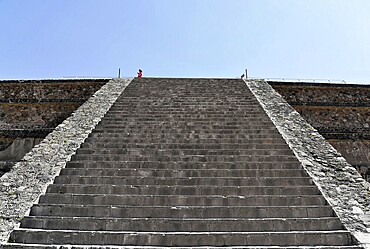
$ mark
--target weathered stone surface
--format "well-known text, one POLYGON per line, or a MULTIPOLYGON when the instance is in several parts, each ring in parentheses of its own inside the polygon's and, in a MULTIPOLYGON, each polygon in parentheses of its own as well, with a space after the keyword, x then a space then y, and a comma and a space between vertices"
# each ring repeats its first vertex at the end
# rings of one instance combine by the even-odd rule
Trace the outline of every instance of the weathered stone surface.
MULTIPOLYGON (((345 160, 310 126, 300 119, 301 117, 283 101, 276 101, 277 95, 261 82, 247 82, 250 87, 265 105, 265 109, 273 120, 278 128, 302 163, 331 204, 340 207, 335 209, 347 226, 358 234, 365 235, 368 228, 367 223, 363 217, 369 209, 367 202, 369 195, 369 186, 345 160)), ((3 218, 3 238, 7 238, 7 231, 18 224, 18 219, 22 219, 32 203, 44 192, 45 186, 65 165, 65 161, 69 160, 86 137, 100 119, 95 116, 94 112, 105 106, 107 99, 111 97, 111 91, 102 98, 83 112, 79 112, 81 108, 71 117, 64 122, 39 145, 34 148, 12 171, 0 179, 1 199, 0 210, 4 210, 1 214, 3 218)), ((238 237, 236 241, 229 233, 226 237, 209 235, 217 245, 223 246, 238 243, 245 245, 248 236, 238 237)), ((173 206, 175 207, 156 213, 163 215, 167 212, 181 211, 190 208, 173 206)), ((267 233, 251 238, 254 244, 264 240, 265 236, 269 236, 272 234, 267 233)), ((201 237, 197 237, 195 242, 191 241, 186 236, 181 242, 202 245, 201 237)), ((130 232, 129 244, 136 243, 139 236, 130 232)), ((338 236, 331 239, 333 243, 346 238, 341 231, 338 236)), ((165 238, 158 232, 160 236, 152 237, 155 245, 159 244, 160 237, 165 238)), ((208 159, 214 157, 226 158, 226 155, 207 155, 208 159)), ((72 236, 76 235, 72 233, 61 234, 54 237, 72 236)), ((190 112, 198 113, 199 108, 195 105, 190 112)), ((137 149, 130 157, 140 156, 137 149)), ((190 136, 199 136, 204 134, 189 133, 190 136)), ((122 111, 120 116, 125 119, 126 113, 122 111)), ((309 212, 296 211, 296 213, 301 215, 309 212)), ((290 242, 299 238, 293 235, 290 242)), ((97 241, 102 237, 91 236, 97 241)), ((126 83, 121 82, 122 91, 126 83)), ((241 132, 237 136, 249 135, 241 132)), ((277 235, 273 234, 274 239, 278 240, 277 235)), ((115 216, 123 215, 118 211, 115 216)), ((207 117, 203 113, 200 118, 207 117)), ((181 158, 187 158, 182 153, 181 158)), ((100 211, 104 213, 104 206, 100 211)), ((310 238, 317 239, 316 235, 310 238)), ((209 215, 220 214, 216 212, 209 215)), ((161 154, 164 150, 158 150, 161 154)), ((178 155, 172 158, 178 159, 178 155)), ((234 155, 228 155, 230 159, 234 155)), ((77 237, 76 242, 80 243, 77 237)), ((226 130, 224 134, 229 134, 226 130)), ((30 236, 30 240, 35 239, 30 236)), ((199 215, 198 211, 195 215, 199 215)))
POLYGON ((263 81, 252 81, 246 82, 280 132, 283 136, 288 144, 328 201, 332 206, 346 227, 356 235, 358 239, 368 246, 370 245, 370 234, 369 232, 370 224, 359 211, 360 209, 366 216, 370 214, 370 184, 364 180, 354 167, 349 164, 314 128, 301 117, 299 113, 292 108, 270 85, 263 81))
POLYGON ((129 79, 114 79, 105 85, 97 92, 75 112, 61 124, 57 126, 53 132, 47 135, 45 139, 39 144, 34 147, 28 154, 7 173, 0 178, 0 218, 1 222, 0 231, 0 241, 5 241, 14 227, 18 226, 21 219, 28 214, 30 207, 37 201, 39 197, 46 189, 47 185, 51 183, 54 178, 70 159, 77 149, 115 101, 131 80, 129 79))
POLYGON ((5 150, 1 151, 0 152, 0 159, 1 161, 14 160, 21 160, 25 154, 31 150, 34 146, 40 143, 42 139, 38 138, 18 138, 14 140, 12 144, 8 146, 5 150))
POLYGON ((9 80, 0 81, 0 160, 0 164, 5 167, 0 167, 0 176, 7 170, 1 170, 9 168, 9 161, 15 163, 26 153, 33 147, 27 146, 31 143, 24 143, 24 141, 36 141, 33 145, 37 144, 43 138, 65 119, 108 81, 108 79, 89 79, 67 80, 60 79, 58 80, 27 80, 23 81, 9 80))
POLYGON ((6 103, 0 103, 0 111, 4 114, 3 118, 0 118, 0 127, 3 129, 24 129, 47 128, 53 128, 60 123, 82 104, 82 103, 25 103, 27 104, 13 103, 10 104, 6 103))
POLYGON ((59 175, 23 221, 21 227, 12 233, 9 244, 20 243, 54 244, 117 245, 194 247, 199 246, 262 246, 283 247, 289 245, 309 247, 315 245, 345 247, 357 244, 349 232, 345 230, 334 213, 281 136, 243 81, 239 79, 177 79, 141 78, 133 81, 112 106, 59 175), (199 195, 192 193, 184 194, 191 189, 199 191, 199 195), (125 220, 131 223, 132 227, 122 226, 125 220), (162 194, 147 193, 156 189, 162 194), (267 192, 261 195, 261 189, 267 192), (37 223, 30 224, 31 219, 37 223))
POLYGON ((358 171, 366 180, 370 182, 370 176, 368 173, 368 162, 370 162, 370 141, 364 140, 339 140, 329 139, 328 141, 333 147, 339 151, 343 157, 345 157, 348 162, 355 167, 358 171))
POLYGON ((0 102, 22 102, 20 103, 29 102, 52 102, 64 100, 81 102, 81 100, 85 100, 110 80, 108 79, 74 79, 60 79, 58 80, 8 80, 0 81, 0 102))
POLYGON ((304 105, 327 106, 364 106, 369 107, 370 101, 370 85, 332 84, 309 83, 285 82, 277 82, 269 81, 268 83, 278 92, 283 96, 286 101, 292 105, 304 105))
POLYGON ((298 111, 308 122, 320 132, 357 132, 370 133, 370 107, 348 107, 326 106, 299 106, 293 105, 294 109, 298 111))
POLYGON ((48 127, 53 128, 65 119, 94 93, 106 83, 108 79, 90 79, 86 80, 43 80, 37 81, 33 80, 21 81, 0 81, 0 128, 3 130, 10 129, 31 129, 48 127))
POLYGON ((358 84, 334 84, 320 83, 276 82, 268 82, 276 91, 280 93, 283 97, 295 110, 299 112, 304 119, 309 123, 346 158, 347 161, 358 169, 365 179, 370 179, 370 151, 369 147, 370 141, 370 85, 358 84))

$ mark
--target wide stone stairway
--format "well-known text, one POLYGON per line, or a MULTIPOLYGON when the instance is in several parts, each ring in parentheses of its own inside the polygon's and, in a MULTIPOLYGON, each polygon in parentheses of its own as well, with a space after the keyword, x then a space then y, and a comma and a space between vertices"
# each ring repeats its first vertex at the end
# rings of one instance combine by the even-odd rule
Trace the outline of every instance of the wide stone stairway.
POLYGON ((182 247, 294 248, 361 248, 342 224, 303 168, 248 88, 242 80, 220 79, 179 79, 137 78, 132 81, 60 174, 28 215, 22 221, 21 227, 13 231, 8 244, 3 248, 65 248, 182 247))

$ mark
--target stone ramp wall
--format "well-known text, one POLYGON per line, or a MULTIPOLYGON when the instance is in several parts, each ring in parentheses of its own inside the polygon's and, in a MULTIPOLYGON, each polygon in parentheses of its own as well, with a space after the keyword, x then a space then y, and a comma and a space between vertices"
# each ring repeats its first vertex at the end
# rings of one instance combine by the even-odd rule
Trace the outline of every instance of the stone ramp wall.
POLYGON ((317 130, 313 127, 296 111, 288 104, 286 100, 265 81, 256 81, 253 80, 245 82, 257 98, 288 144, 333 208, 343 223, 356 237, 366 248, 370 248, 370 184, 364 180, 354 167, 349 164, 325 139, 317 130))
POLYGON ((65 119, 108 81, 108 79, 59 79, 57 80, 8 80, 0 81, 0 175, 8 171, 11 166, 28 152, 31 148, 37 144, 50 132, 65 119))
POLYGON ((83 142, 129 83, 132 79, 115 79, 107 83, 69 117, 56 127, 54 131, 47 135, 45 139, 38 145, 25 155, 21 161, 14 165, 11 171, 7 173, 0 178, 0 242, 5 242, 13 229, 19 225, 21 219, 28 214, 30 207, 37 202, 40 195, 43 194, 47 186, 52 182, 54 178, 70 159, 77 149, 83 142))
POLYGON ((309 123, 334 147, 342 154, 351 165, 355 166, 365 179, 370 180, 370 85, 358 84, 328 84, 310 83, 268 82, 276 91, 280 93, 287 102, 309 123))

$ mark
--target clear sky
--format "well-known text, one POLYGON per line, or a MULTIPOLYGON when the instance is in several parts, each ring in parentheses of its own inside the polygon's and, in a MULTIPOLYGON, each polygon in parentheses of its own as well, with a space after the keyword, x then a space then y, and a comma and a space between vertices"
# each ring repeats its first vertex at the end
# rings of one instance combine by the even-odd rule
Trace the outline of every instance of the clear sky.
POLYGON ((117 77, 119 67, 122 76, 135 77, 138 68, 142 68, 144 76, 177 77, 239 77, 247 67, 249 77, 268 78, 332 79, 370 83, 370 0, 365 0, 0 0, 0 79, 28 79, 74 77, 117 77))

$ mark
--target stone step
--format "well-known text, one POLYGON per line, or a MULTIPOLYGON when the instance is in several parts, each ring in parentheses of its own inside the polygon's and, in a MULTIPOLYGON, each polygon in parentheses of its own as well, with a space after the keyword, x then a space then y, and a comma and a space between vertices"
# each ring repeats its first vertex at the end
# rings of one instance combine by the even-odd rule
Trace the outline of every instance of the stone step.
POLYGON ((138 144, 145 143, 165 143, 163 144, 173 143, 176 141, 181 144, 238 144, 259 143, 263 144, 270 143, 279 143, 283 141, 283 139, 279 134, 263 135, 250 135, 246 134, 242 135, 241 134, 224 136, 226 135, 212 135, 186 134, 135 134, 129 133, 125 134, 115 133, 91 133, 84 143, 122 143, 138 144))
MULTIPOLYGON (((169 115, 170 114, 155 114, 157 115, 151 114, 142 114, 118 113, 114 114, 109 112, 104 116, 104 120, 114 119, 119 122, 128 122, 137 121, 138 123, 142 121, 157 121, 158 123, 165 122, 177 122, 192 121, 190 122, 197 121, 208 120, 208 123, 216 123, 218 122, 229 121, 248 122, 248 120, 258 120, 261 118, 261 114, 241 114, 231 113, 228 115, 223 114, 215 115, 217 114, 212 115, 198 114, 187 114, 181 113, 169 115)), ((262 117, 261 121, 268 121, 268 119, 263 119, 262 117)))
POLYGON ((21 228, 13 231, 10 238, 13 242, 48 244, 52 241, 53 244, 58 244, 97 245, 109 243, 111 245, 129 246, 132 245, 161 246, 234 246, 247 245, 251 246, 255 245, 260 246, 264 245, 299 246, 305 245, 316 246, 328 245, 332 246, 339 245, 350 245, 354 242, 350 233, 342 230, 334 231, 306 231, 284 232, 193 232, 143 232, 119 231, 115 232, 109 231, 89 231, 57 230, 26 229, 21 228))
POLYGON ((123 156, 125 155, 130 156, 151 157, 155 158, 158 156, 184 157, 189 156, 202 156, 206 157, 219 156, 236 156, 234 157, 250 156, 257 155, 255 156, 286 155, 294 155, 291 149, 286 146, 282 148, 276 149, 244 149, 242 150, 238 149, 232 150, 234 149, 225 150, 227 149, 159 149, 142 148, 127 149, 113 148, 109 149, 103 148, 79 148, 75 154, 78 155, 111 156, 123 156))
POLYGON ((21 228, 27 228, 61 230, 109 231, 130 231, 149 232, 154 229, 158 232, 213 232, 245 232, 300 231, 315 231, 342 230, 343 226, 338 218, 332 217, 308 218, 275 218, 247 219, 243 218, 239 219, 197 219, 185 218, 181 219, 163 218, 105 218, 83 217, 57 217, 27 216, 21 222, 21 228))
POLYGON ((270 125, 258 125, 258 124, 241 127, 234 128, 222 127, 202 126, 183 126, 175 124, 168 124, 157 127, 149 126, 146 128, 139 122, 137 122, 137 127, 131 127, 124 123, 120 125, 116 124, 105 123, 101 123, 96 126, 94 132, 100 132, 105 130, 108 132, 116 132, 147 133, 153 132, 162 133, 164 132, 173 133, 185 134, 190 133, 208 133, 223 134, 242 133, 251 134, 255 133, 258 134, 266 132, 266 134, 273 134, 272 130, 277 133, 278 131, 270 125))
POLYGON ((165 169, 135 169, 113 168, 78 169, 66 168, 62 168, 60 175, 67 175, 90 176, 118 176, 157 177, 171 177, 175 178, 194 177, 307 177, 308 175, 303 169, 285 170, 286 169, 260 170, 252 170, 234 169, 230 170, 220 169, 191 169, 187 170, 165 169))
POLYGON ((238 115, 234 113, 229 115, 219 115, 207 116, 199 114, 199 115, 182 114, 170 115, 163 115, 133 114, 123 114, 125 113, 117 114, 113 114, 109 112, 104 116, 104 120, 113 119, 120 122, 131 122, 135 121, 139 123, 142 122, 159 122, 157 123, 164 122, 184 122, 189 121, 193 122, 198 121, 208 121, 208 123, 214 123, 230 121, 245 122, 249 120, 255 121, 259 120, 264 121, 268 121, 269 119, 260 116, 262 115, 260 114, 238 115))
MULTIPOLYGON (((176 89, 176 94, 172 94, 162 88, 162 86, 158 86, 157 89, 149 88, 136 89, 132 91, 126 87, 125 91, 115 103, 114 105, 120 105, 122 104, 127 105, 132 102, 135 107, 135 105, 154 106, 161 106, 171 104, 171 106, 196 105, 194 104, 200 103, 207 106, 223 106, 227 103, 229 106, 240 101, 246 101, 253 104, 258 102, 250 91, 244 91, 237 93, 230 92, 225 89, 218 89, 224 93, 221 95, 217 92, 211 92, 210 93, 209 88, 194 88, 190 91, 183 91, 179 89, 176 89), (194 91, 209 91, 206 94, 196 93, 194 91), (161 93, 159 93, 158 87, 163 89, 160 89, 161 93)), ((234 89, 234 86, 230 87, 234 89)))
POLYGON ((250 102, 236 101, 232 104, 228 103, 224 103, 218 106, 212 105, 212 100, 201 102, 198 103, 196 102, 189 103, 173 104, 169 102, 165 103, 155 103, 142 105, 137 103, 130 105, 126 103, 113 105, 110 109, 110 113, 160 113, 164 113, 164 112, 172 114, 180 113, 193 114, 202 113, 219 114, 240 113, 261 114, 261 108, 259 103, 254 102, 250 102))
POLYGON ((181 137, 193 136, 197 135, 201 136, 201 135, 205 136, 207 135, 218 136, 222 136, 219 138, 233 138, 229 136, 241 134, 245 136, 250 135, 263 135, 267 136, 268 135, 279 134, 277 130, 273 129, 262 129, 258 128, 254 129, 234 130, 229 129, 219 130, 218 131, 206 129, 200 130, 184 129, 180 128, 174 129, 152 130, 148 129, 148 130, 141 129, 135 130, 125 130, 124 128, 120 129, 116 128, 101 128, 97 127, 93 132, 100 133, 120 133, 125 136, 129 134, 136 135, 136 136, 149 135, 153 136, 160 135, 177 135, 181 137))
POLYGON ((47 193, 39 198, 39 204, 66 204, 89 205, 115 205, 138 206, 142 207, 149 206, 216 206, 243 206, 247 207, 254 206, 309 206, 318 205, 318 206, 327 204, 324 198, 318 195, 310 195, 300 196, 286 195, 266 196, 267 195, 258 196, 260 195, 226 196, 215 195, 211 196, 197 196, 165 195, 156 196, 150 195, 140 195, 90 194, 69 194, 47 193))
POLYGON ((256 99, 250 97, 246 98, 234 96, 232 102, 232 106, 229 101, 225 101, 216 103, 215 104, 214 99, 206 98, 180 99, 176 100, 172 99, 166 102, 161 102, 161 100, 154 98, 150 100, 142 100, 138 98, 121 98, 112 105, 111 109, 123 109, 125 110, 131 108, 156 108, 178 108, 182 109, 197 108, 204 109, 202 108, 211 109, 215 109, 215 110, 223 108, 247 108, 253 106, 260 108, 260 106, 256 99))
POLYGON ((240 155, 236 156, 232 155, 182 155, 184 156, 176 155, 178 156, 172 155, 129 155, 89 154, 76 154, 71 157, 72 160, 81 161, 133 161, 137 162, 144 161, 150 161, 173 162, 236 162, 278 162, 293 161, 297 159, 293 156, 292 157, 290 150, 288 155, 240 155))
POLYGON ((204 169, 227 170, 235 169, 256 170, 286 169, 303 169, 300 163, 296 160, 288 160, 290 161, 270 162, 240 162, 236 163, 230 162, 174 162, 166 162, 142 161, 132 162, 96 161, 68 161, 65 168, 110 168, 133 169, 152 169, 154 168, 159 170, 162 169, 185 170, 189 169, 196 170, 204 169))
POLYGON ((121 133, 127 136, 127 133, 134 134, 143 135, 152 133, 156 135, 176 135, 180 138, 184 136, 193 135, 202 135, 206 134, 215 136, 240 135, 245 135, 241 138, 248 138, 253 135, 259 138, 268 135, 281 135, 276 129, 270 128, 258 127, 254 127, 242 129, 221 129, 193 128, 188 128, 172 126, 173 127, 167 128, 166 127, 159 129, 131 128, 129 129, 124 127, 120 128, 119 127, 113 128, 102 127, 102 125, 98 125, 92 133, 101 133, 114 134, 121 133))
POLYGON ((277 129, 270 124, 272 123, 266 124, 259 124, 258 122, 254 123, 245 123, 244 125, 232 126, 208 124, 198 125, 200 124, 192 125, 188 125, 180 124, 177 122, 167 123, 159 123, 150 125, 148 124, 143 124, 140 122, 132 125, 125 122, 122 123, 118 122, 111 122, 101 121, 95 128, 110 129, 115 129, 135 131, 138 130, 167 130, 169 129, 174 130, 178 129, 185 130, 209 130, 217 132, 224 130, 236 130, 240 131, 253 130, 275 130, 277 129))
POLYGON ((240 134, 238 133, 247 134, 258 134, 262 133, 269 134, 279 133, 276 129, 270 126, 253 125, 249 125, 249 127, 241 127, 233 129, 224 127, 224 128, 207 127, 207 126, 198 127, 170 125, 164 125, 158 128, 152 127, 143 128, 138 122, 138 127, 128 127, 125 125, 118 125, 104 124, 104 123, 96 126, 94 132, 105 132, 103 131, 114 133, 120 132, 125 133, 125 132, 138 133, 166 133, 173 134, 171 133, 186 134, 202 134, 206 133, 223 134, 240 134))
POLYGON ((214 111, 225 110, 232 111, 234 110, 239 111, 243 111, 247 110, 256 111, 256 109, 250 107, 256 107, 258 111, 261 108, 258 101, 253 98, 242 98, 236 95, 230 97, 232 101, 225 100, 225 99, 221 101, 211 96, 207 97, 194 97, 185 99, 181 98, 176 100, 173 98, 165 98, 159 99, 151 98, 145 101, 143 101, 137 98, 126 98, 123 94, 112 106, 110 110, 115 111, 125 110, 129 109, 148 110, 148 109, 158 111, 165 109, 183 109, 189 111, 214 111))
MULTIPOLYGON (((144 107, 157 107, 168 106, 175 107, 196 106, 197 103, 199 103, 201 107, 206 107, 210 108, 219 107, 229 107, 241 103, 242 108, 244 104, 259 104, 252 93, 248 91, 243 91, 243 93, 237 93, 225 92, 221 95, 216 96, 211 94, 219 94, 216 92, 210 92, 204 95, 200 95, 199 93, 189 92, 184 92, 177 90, 177 94, 173 94, 167 93, 158 94, 158 90, 152 89, 143 89, 137 90, 130 92, 130 90, 126 88, 124 93, 120 96, 113 106, 126 106, 132 104, 133 107, 137 106, 144 107), (155 93, 155 96, 151 95, 155 93)), ((202 90, 208 90, 203 88, 202 90)))
POLYGON ((250 125, 254 126, 261 123, 262 126, 273 125, 272 121, 269 119, 260 119, 236 120, 232 121, 228 120, 213 122, 209 122, 209 120, 203 120, 205 119, 197 120, 174 120, 166 122, 160 123, 156 121, 136 120, 129 121, 127 120, 123 122, 115 118, 104 117, 98 125, 102 124, 125 125, 129 127, 135 127, 136 125, 153 127, 166 125, 170 124, 176 126, 182 127, 193 126, 213 126, 220 127, 227 126, 225 127, 234 126, 238 128, 243 127, 247 128, 250 125))
POLYGON ((35 204, 31 209, 30 216, 50 216, 73 217, 89 217, 142 218, 203 218, 290 218, 307 218, 334 217, 335 215, 331 207, 327 205, 323 206, 236 206, 231 207, 221 206, 175 206, 171 207, 167 206, 148 206, 142 207, 138 206, 106 205, 92 205, 52 204, 35 204))
POLYGON ((240 107, 240 105, 235 107, 220 106, 218 109, 214 107, 210 108, 203 106, 197 106, 194 102, 192 106, 186 106, 182 107, 174 106, 151 106, 123 107, 118 108, 112 107, 104 116, 112 119, 115 116, 120 119, 131 118, 142 118, 146 120, 145 118, 154 118, 179 119, 182 121, 202 120, 209 118, 215 118, 227 121, 234 121, 238 120, 251 121, 256 121, 259 117, 264 121, 269 121, 269 120, 264 111, 260 106, 254 104, 250 107, 240 107), (192 118, 189 120, 182 119, 186 117, 192 118))
POLYGON ((138 97, 129 97, 124 94, 111 106, 116 109, 128 107, 135 108, 141 107, 140 109, 150 108, 154 108, 159 109, 168 107, 169 108, 174 108, 197 109, 217 110, 217 108, 222 109, 246 109, 250 106, 255 106, 260 108, 258 101, 252 97, 253 95, 246 96, 234 95, 228 96, 229 100, 224 98, 222 99, 215 97, 211 95, 205 96, 194 96, 182 98, 177 98, 179 97, 174 98, 165 96, 159 99, 160 98, 146 97, 149 99, 143 100, 138 97))
POLYGON ((138 124, 145 124, 151 126, 176 125, 174 126, 189 127, 195 126, 197 127, 208 126, 216 128, 228 128, 231 126, 237 126, 234 128, 238 128, 257 125, 260 120, 262 126, 272 125, 272 121, 265 115, 263 110, 256 112, 239 112, 235 111, 231 112, 227 111, 210 112, 200 111, 193 112, 181 111, 168 111, 164 110, 161 112, 151 112, 141 113, 137 110, 133 110, 128 112, 115 113, 115 114, 109 112, 104 115, 103 123, 110 123, 119 125, 128 124, 133 124, 133 121, 137 121, 138 124))
POLYGON ((252 94, 246 87, 244 82, 240 82, 236 83, 235 80, 229 80, 230 82, 218 79, 215 79, 214 84, 210 84, 210 79, 195 79, 183 79, 168 79, 168 82, 158 82, 162 79, 149 78, 145 77, 146 78, 135 79, 134 84, 132 83, 128 86, 123 94, 126 98, 137 97, 139 92, 146 96, 144 101, 148 101, 149 98, 156 99, 160 96, 167 98, 174 96, 173 101, 179 101, 182 99, 190 99, 195 97, 200 98, 207 96, 212 96, 213 98, 224 99, 232 99, 229 97, 235 95, 240 98, 246 98, 244 94, 248 96, 252 96, 252 94))
MULTIPOLYGON (((186 106, 182 107, 176 106, 168 107, 170 106, 163 106, 162 108, 154 105, 150 106, 138 106, 128 107, 132 109, 127 109, 124 107, 115 110, 111 108, 105 115, 104 117, 114 118, 115 115, 118 118, 123 118, 132 117, 143 118, 152 117, 156 116, 158 118, 161 114, 162 118, 164 113, 171 114, 166 117, 168 118, 180 117, 183 115, 191 116, 195 119, 205 119, 204 114, 218 115, 222 120, 229 121, 234 121, 239 118, 252 117, 260 117, 265 121, 269 120, 262 108, 253 104, 253 108, 243 107, 239 108, 235 108, 231 111, 229 111, 227 106, 220 106, 220 110, 213 107, 211 107, 209 113, 204 106, 199 109, 196 109, 197 103, 191 103, 191 105, 186 106), (137 115, 142 114, 144 115, 137 115)), ((184 121, 190 121, 188 120, 181 120, 184 121)), ((230 104, 228 106, 233 106, 230 104)))
POLYGON ((179 186, 157 185, 140 186, 130 185, 126 186, 122 185, 92 184, 81 185, 77 184, 51 184, 47 189, 47 193, 70 193, 93 194, 99 193, 102 194, 117 194, 121 195, 125 194, 138 195, 178 195, 182 196, 189 195, 223 195, 225 196, 230 195, 239 196, 247 194, 250 195, 271 195, 269 196, 278 195, 316 195, 320 194, 319 190, 314 186, 243 186, 245 187, 237 186, 179 186))
POLYGON ((140 108, 140 109, 137 108, 131 111, 127 110, 123 108, 118 109, 112 108, 107 113, 106 115, 111 116, 115 115, 118 116, 134 115, 137 116, 145 115, 150 116, 159 116, 178 115, 193 116, 198 117, 196 116, 211 117, 218 116, 227 117, 231 116, 238 117, 245 117, 250 115, 261 116, 261 110, 259 107, 258 109, 245 107, 246 108, 225 108, 217 110, 205 110, 199 109, 196 105, 192 108, 189 107, 183 110, 177 109, 164 108, 152 107, 149 109, 140 108))
POLYGON ((130 144, 122 143, 103 143, 98 140, 94 142, 86 142, 81 145, 81 148, 90 148, 94 149, 98 148, 113 149, 171 149, 182 149, 205 150, 203 149, 212 150, 239 150, 252 149, 257 150, 266 149, 266 150, 287 149, 288 148, 286 143, 278 143, 280 142, 272 143, 255 143, 233 144, 232 143, 226 144, 224 143, 220 144, 216 144, 212 143, 208 144, 203 143, 203 144, 176 143, 134 143, 130 144))
MULTIPOLYGON (((160 106, 164 105, 179 106, 193 105, 199 102, 199 103, 208 107, 222 106, 228 104, 227 106, 231 106, 231 104, 236 104, 240 102, 244 103, 253 104, 258 102, 252 93, 247 89, 245 89, 241 92, 232 92, 227 89, 222 89, 223 93, 220 95, 220 90, 211 92, 209 88, 191 88, 191 91, 183 91, 175 87, 171 88, 177 92, 175 93, 163 92, 164 89, 158 90, 159 89, 147 88, 137 89, 133 91, 128 87, 120 97, 114 104, 114 106, 134 104, 132 106, 160 106), (145 96, 145 98, 140 98, 141 96, 145 96)), ((236 89, 235 86, 229 86, 233 89, 236 89)), ((221 86, 217 86, 218 89, 221 86)))
POLYGON ((231 114, 235 114, 239 116, 261 115, 261 110, 257 103, 250 106, 241 107, 241 105, 237 106, 229 107, 225 105, 218 108, 218 109, 214 107, 210 108, 206 106, 198 106, 195 104, 192 105, 184 106, 185 107, 164 105, 163 106, 155 105, 151 106, 129 107, 117 107, 113 106, 109 111, 109 114, 117 114, 117 116, 130 115, 136 115, 140 114, 145 115, 161 115, 165 114, 174 115, 191 115, 196 117, 200 115, 209 115, 207 116, 223 115, 230 116, 231 114))
POLYGON ((94 133, 93 131, 85 141, 85 143, 98 143, 96 142, 105 143, 131 144, 154 143, 161 143, 165 144, 172 143, 178 141, 179 144, 223 144, 244 144, 253 143, 251 144, 259 143, 263 144, 270 143, 281 143, 283 139, 280 134, 262 135, 234 135, 227 138, 220 136, 210 136, 188 135, 172 135, 170 136, 162 134, 160 135, 151 135, 151 136, 147 134, 143 135, 136 134, 136 137, 132 134, 106 133, 94 133))
POLYGON ((231 105, 230 103, 225 103, 222 105, 217 106, 213 106, 209 105, 211 101, 201 102, 199 104, 195 102, 189 103, 186 105, 182 104, 160 103, 154 103, 150 105, 142 105, 134 104, 131 106, 127 104, 118 105, 114 105, 110 108, 109 113, 128 113, 133 114, 137 113, 154 114, 168 113, 173 114, 183 114, 181 113, 190 114, 197 114, 201 113, 212 114, 228 114, 232 113, 243 114, 261 114, 261 108, 259 103, 245 102, 238 101, 231 105))
POLYGON ((112 106, 112 110, 120 110, 126 107, 130 108, 140 109, 138 110, 147 109, 151 109, 160 110, 164 108, 169 108, 174 109, 174 108, 190 110, 220 110, 224 109, 229 110, 244 110, 249 109, 256 110, 248 107, 253 106, 261 108, 258 101, 252 97, 233 95, 229 96, 229 100, 216 98, 210 95, 206 96, 195 96, 184 98, 178 98, 176 95, 176 98, 169 97, 158 98, 146 97, 149 98, 145 100, 141 100, 137 97, 129 97, 122 95, 112 106))
POLYGON ((151 124, 163 122, 166 123, 184 123, 189 122, 210 124, 227 123, 234 122, 238 124, 248 124, 249 122, 254 123, 260 121, 263 123, 271 123, 271 120, 267 116, 263 116, 256 114, 250 115, 247 117, 243 116, 223 117, 217 117, 217 119, 210 119, 203 117, 195 116, 197 117, 183 117, 179 115, 173 116, 163 116, 159 117, 155 116, 139 115, 110 115, 108 111, 104 117, 103 122, 109 122, 111 121, 123 123, 132 123, 136 122, 142 124, 151 124))
POLYGON ((183 100, 180 102, 176 102, 171 99, 167 99, 170 101, 164 101, 157 99, 152 99, 151 102, 147 102, 141 101, 137 99, 136 102, 133 98, 127 99, 123 98, 113 104, 110 110, 125 110, 140 109, 138 110, 147 109, 153 109, 157 110, 168 109, 173 109, 188 110, 190 109, 207 111, 228 110, 255 110, 255 108, 260 108, 259 103, 255 99, 251 99, 233 98, 232 104, 228 101, 221 102, 217 104, 213 101, 216 99, 206 98, 201 99, 197 98, 194 98, 193 101, 186 102, 183 100))
MULTIPOLYGON (((179 104, 183 104, 187 105, 197 103, 198 101, 207 103, 209 102, 214 105, 222 105, 227 102, 232 103, 236 102, 238 100, 243 100, 248 101, 252 100, 256 101, 249 89, 238 90, 235 92, 230 91, 230 89, 224 88, 218 85, 214 86, 218 90, 211 91, 210 86, 197 88, 196 86, 191 86, 191 88, 185 90, 172 85, 170 89, 163 86, 165 85, 152 85, 156 87, 148 87, 150 86, 132 89, 126 88, 124 93, 123 93, 115 104, 126 103, 140 101, 140 103, 149 104, 157 106, 163 105, 170 103, 174 105, 179 104)), ((236 90, 236 87, 229 85, 229 88, 236 90)))
POLYGON ((159 107, 157 108, 166 107, 174 107, 183 108, 192 107, 196 108, 197 106, 201 108, 219 108, 223 107, 227 108, 236 107, 245 108, 251 105, 255 105, 258 106, 258 101, 254 98, 252 94, 248 95, 246 91, 247 96, 233 95, 229 100, 223 99, 223 101, 219 101, 220 99, 210 95, 207 97, 202 96, 198 97, 176 98, 169 98, 165 99, 151 98, 144 100, 140 99, 140 97, 133 98, 133 97, 126 98, 124 93, 121 97, 111 106, 117 108, 124 107, 130 107, 135 108, 139 107, 143 108, 148 107, 159 107), (216 104, 215 99, 217 102, 216 104))
MULTIPOLYGON (((2 248, 7 249, 57 249, 57 248, 64 249, 70 248, 77 249, 122 249, 122 246, 116 246, 110 245, 106 246, 102 245, 89 245, 87 248, 86 245, 70 245, 65 244, 55 245, 27 244, 27 245, 20 243, 13 243, 11 244, 5 243, 2 248)), ((240 248, 249 249, 280 249, 284 248, 295 249, 363 249, 363 247, 354 245, 348 246, 341 246, 335 245, 337 246, 288 246, 290 247, 273 246, 222 246, 222 248, 231 249, 242 249, 240 248)), ((135 246, 131 245, 124 248, 135 249, 164 249, 162 248, 171 249, 179 249, 179 247, 165 246, 167 247, 159 246, 135 246)), ((204 249, 204 246, 181 246, 181 249, 204 249)), ((206 249, 220 249, 220 247, 211 246, 207 246, 206 249)))
POLYGON ((227 177, 223 178, 207 177, 176 178, 164 177, 159 178, 157 177, 131 177, 103 176, 99 177, 93 176, 81 176, 61 175, 56 177, 54 183, 59 184, 102 184, 125 185, 135 185, 139 186, 146 185, 167 185, 176 186, 174 185, 189 186, 209 185, 218 186, 295 186, 312 185, 312 179, 308 177, 293 177, 279 178, 263 177, 257 178, 235 177, 227 177))

